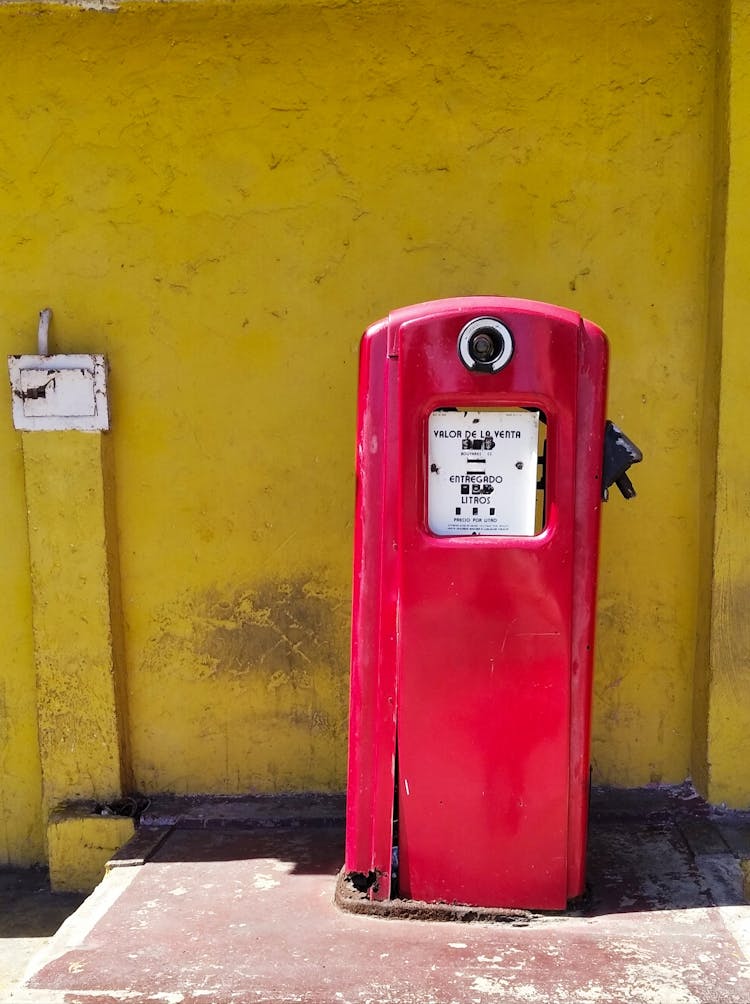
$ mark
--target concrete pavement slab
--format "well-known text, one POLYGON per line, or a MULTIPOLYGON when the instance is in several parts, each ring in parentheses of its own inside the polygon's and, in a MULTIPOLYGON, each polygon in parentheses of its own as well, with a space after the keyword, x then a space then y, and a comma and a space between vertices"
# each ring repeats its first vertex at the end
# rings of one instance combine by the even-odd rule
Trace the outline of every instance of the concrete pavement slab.
MULTIPOLYGON (((483 1004, 498 1002, 609 1004, 737 1004, 750 1000, 750 908, 744 902, 740 861, 733 853, 696 853, 682 834, 680 801, 630 814, 599 807, 593 814, 589 861, 590 898, 586 909, 570 916, 537 916, 524 925, 384 919, 341 912, 333 903, 334 884, 343 859, 343 830, 330 825, 251 829, 172 829, 145 864, 113 870, 78 914, 67 923, 10 999, 13 1004, 248 1004, 252 1002, 314 1002, 320 1004, 483 1004)), ((712 835, 702 831, 700 849, 716 850, 712 835)))

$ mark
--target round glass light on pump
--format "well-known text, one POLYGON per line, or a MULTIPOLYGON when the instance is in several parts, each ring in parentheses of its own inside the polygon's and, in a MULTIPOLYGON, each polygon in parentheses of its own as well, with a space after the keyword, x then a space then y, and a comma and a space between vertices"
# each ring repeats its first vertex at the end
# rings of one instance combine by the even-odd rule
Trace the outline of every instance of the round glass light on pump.
POLYGON ((510 360, 514 350, 513 337, 508 327, 495 317, 480 317, 472 320, 465 325, 459 334, 457 348, 460 360, 467 369, 479 372, 496 372, 503 368, 510 360))

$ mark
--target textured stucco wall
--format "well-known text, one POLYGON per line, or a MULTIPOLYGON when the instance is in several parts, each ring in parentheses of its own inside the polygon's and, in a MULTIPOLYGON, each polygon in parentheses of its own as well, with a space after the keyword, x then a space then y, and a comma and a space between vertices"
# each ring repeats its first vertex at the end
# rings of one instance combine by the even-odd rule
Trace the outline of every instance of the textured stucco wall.
MULTIPOLYGON (((705 2, 463 2, 129 5, 112 14, 59 7, 2 6, 0 173, 0 338, 5 352, 33 351, 36 310, 54 307, 53 344, 60 351, 105 352, 109 355, 132 768, 141 790, 226 791, 343 787, 345 763, 354 403, 358 338, 364 326, 396 306, 440 296, 487 292, 550 300, 579 310, 607 329, 612 347, 610 413, 648 454, 635 476, 640 498, 627 506, 616 498, 605 508, 593 752, 596 779, 624 784, 683 779, 689 770, 697 593, 699 378, 705 353, 716 5, 705 2)), ((6 488, 1 494, 2 589, 14 598, 3 610, 5 703, 0 711, 0 858, 40 853, 28 570, 20 441, 10 426, 8 391, 2 389, 0 433, 6 488)))
POLYGON ((704 595, 703 607, 711 610, 710 658, 708 668, 707 760, 705 788, 711 800, 746 807, 750 804, 750 782, 747 765, 747 744, 750 725, 750 541, 747 530, 750 513, 750 442, 748 438, 748 373, 750 369, 750 344, 747 337, 747 320, 749 308, 750 184, 750 137, 747 126, 750 109, 750 75, 747 58, 750 41, 750 5, 733 2, 724 28, 727 36, 726 99, 721 110, 725 138, 720 178, 726 187, 722 197, 725 213, 724 234, 716 233, 714 257, 719 259, 715 267, 723 273, 715 311, 721 315, 722 343, 717 420, 711 429, 717 434, 715 518, 713 522, 712 587, 710 597, 704 595))

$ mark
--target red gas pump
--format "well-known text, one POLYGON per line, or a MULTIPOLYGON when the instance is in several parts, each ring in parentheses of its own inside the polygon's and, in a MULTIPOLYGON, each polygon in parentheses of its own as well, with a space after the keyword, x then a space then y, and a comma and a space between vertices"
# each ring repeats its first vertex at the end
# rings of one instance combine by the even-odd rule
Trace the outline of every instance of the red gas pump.
POLYGON ((400 309, 365 331, 360 359, 346 870, 371 899, 401 898, 482 906, 559 909, 583 891, 589 773, 589 732, 596 581, 601 500, 611 482, 634 495, 625 471, 641 454, 616 428, 607 426, 608 465, 604 472, 607 343, 601 330, 570 310, 524 300, 471 296, 400 309))

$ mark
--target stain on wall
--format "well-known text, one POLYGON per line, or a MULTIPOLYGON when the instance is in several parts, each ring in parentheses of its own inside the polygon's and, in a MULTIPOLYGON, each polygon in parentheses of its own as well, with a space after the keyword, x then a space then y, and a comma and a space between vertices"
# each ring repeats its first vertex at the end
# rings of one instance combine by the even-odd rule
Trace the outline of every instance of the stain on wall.
POLYGON ((315 576, 265 580, 238 588, 213 587, 200 594, 185 594, 157 610, 157 628, 145 651, 143 669, 154 705, 153 728, 158 737, 144 747, 142 768, 137 783, 147 791, 161 786, 168 790, 274 791, 300 787, 322 790, 340 789, 346 756, 349 606, 348 593, 335 593, 321 570, 315 576), (166 743, 173 744, 169 782, 163 783, 164 765, 152 764, 150 750, 166 743))
POLYGON ((205 609, 203 649, 214 665, 214 674, 262 672, 273 680, 294 686, 309 685, 311 666, 330 665, 340 672, 345 670, 339 627, 331 601, 314 583, 298 579, 289 581, 268 581, 224 599, 218 592, 205 598, 205 609))

